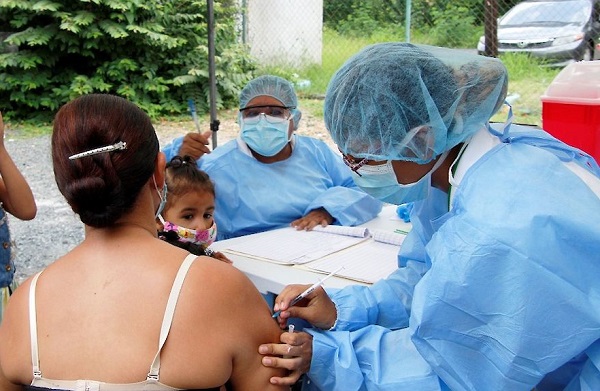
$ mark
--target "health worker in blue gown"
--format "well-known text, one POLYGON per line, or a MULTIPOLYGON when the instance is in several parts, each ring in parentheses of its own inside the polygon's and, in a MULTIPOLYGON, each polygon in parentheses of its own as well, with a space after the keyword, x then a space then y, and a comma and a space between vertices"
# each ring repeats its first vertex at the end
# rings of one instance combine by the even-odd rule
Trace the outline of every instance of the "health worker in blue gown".
MULTIPOLYGON (((318 225, 336 224, 350 226, 361 224, 375 217, 381 211, 382 203, 360 189, 354 182, 350 170, 342 162, 339 156, 325 142, 312 138, 295 134, 301 115, 293 85, 281 77, 266 75, 251 80, 241 91, 238 120, 241 128, 238 138, 227 143, 204 155, 197 161, 200 169, 204 170, 215 184, 216 196, 216 208, 215 219, 218 229, 218 239, 226 239, 291 225, 299 229, 311 229, 318 225)), ((172 156, 193 150, 207 152, 202 135, 196 134, 176 139, 163 150, 169 160, 172 156)), ((190 152, 197 157, 203 152, 190 152)))
POLYGON ((600 390, 600 168, 590 156, 557 140, 541 129, 511 124, 512 110, 507 110, 507 123, 490 125, 488 121, 502 106, 507 90, 507 71, 499 60, 457 50, 400 43, 370 45, 349 60, 333 75, 326 93, 324 115, 327 128, 353 170, 357 184, 378 199, 396 204, 415 201, 411 216, 413 227, 400 249, 397 272, 371 286, 352 286, 336 291, 319 289, 298 305, 289 308, 290 301, 307 286, 288 285, 276 299, 275 310, 283 309, 279 319, 282 327, 289 317, 304 318, 315 326, 309 333, 282 333, 281 344, 261 345, 264 365, 293 369, 287 378, 271 378, 272 382, 292 383, 306 371, 305 389, 336 390, 600 390))

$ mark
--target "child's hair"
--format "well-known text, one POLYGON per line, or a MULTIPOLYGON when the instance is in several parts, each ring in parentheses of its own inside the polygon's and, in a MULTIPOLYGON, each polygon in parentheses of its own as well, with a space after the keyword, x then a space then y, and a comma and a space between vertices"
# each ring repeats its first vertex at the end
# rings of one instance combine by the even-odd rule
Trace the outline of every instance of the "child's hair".
POLYGON ((167 210, 172 206, 173 196, 181 196, 192 191, 197 192, 208 192, 215 196, 215 192, 214 185, 210 179, 208 174, 198 168, 195 162, 191 157, 187 156, 174 156, 166 166, 166 180, 168 192, 167 201, 164 209, 167 210))

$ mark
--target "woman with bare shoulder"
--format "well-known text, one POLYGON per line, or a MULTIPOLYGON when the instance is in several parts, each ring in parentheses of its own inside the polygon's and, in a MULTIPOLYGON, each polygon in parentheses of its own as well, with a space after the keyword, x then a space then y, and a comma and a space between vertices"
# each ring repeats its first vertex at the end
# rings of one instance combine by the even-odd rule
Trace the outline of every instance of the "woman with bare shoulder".
POLYGON ((166 201, 165 159, 149 117, 135 105, 120 97, 90 93, 65 104, 56 115, 52 137, 52 157, 57 185, 70 206, 85 226, 85 238, 78 246, 23 283, 10 299, 0 331, 0 389, 5 390, 221 390, 283 390, 288 388, 269 384, 270 377, 284 375, 283 371, 263 367, 257 348, 261 343, 279 341, 280 332, 265 301, 246 276, 234 267, 210 257, 193 255, 157 238, 155 219, 166 201))

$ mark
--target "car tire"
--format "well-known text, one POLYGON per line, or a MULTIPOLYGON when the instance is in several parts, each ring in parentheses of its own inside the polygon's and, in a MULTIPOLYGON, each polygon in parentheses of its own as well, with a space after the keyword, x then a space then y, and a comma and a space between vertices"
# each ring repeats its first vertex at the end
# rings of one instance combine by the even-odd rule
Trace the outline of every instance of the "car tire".
POLYGON ((588 42, 581 56, 580 60, 583 61, 590 61, 594 60, 594 44, 590 42, 588 42))

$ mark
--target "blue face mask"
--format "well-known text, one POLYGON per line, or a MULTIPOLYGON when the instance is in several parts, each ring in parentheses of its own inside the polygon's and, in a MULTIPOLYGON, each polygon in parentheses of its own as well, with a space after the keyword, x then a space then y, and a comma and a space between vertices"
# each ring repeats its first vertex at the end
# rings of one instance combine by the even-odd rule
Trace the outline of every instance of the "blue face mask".
POLYGON ((261 113, 261 117, 258 122, 249 124, 242 120, 242 129, 241 138, 251 149, 260 155, 270 157, 275 155, 283 149, 290 140, 289 133, 289 119, 283 122, 273 123, 261 113))
POLYGON ((357 170, 361 176, 354 172, 352 173, 355 184, 368 194, 375 198, 387 203, 399 205, 409 202, 422 200, 428 197, 431 184, 431 175, 443 162, 449 152, 445 152, 440 157, 435 164, 422 178, 415 182, 408 184, 399 184, 392 166, 391 161, 387 161, 384 165, 364 165, 357 170))
POLYGON ((155 178, 153 175, 153 179, 155 187, 160 199, 160 202, 157 210, 155 214, 155 219, 161 214, 166 204, 167 198, 167 186, 166 181, 163 186, 162 191, 159 191, 156 182, 155 178))

